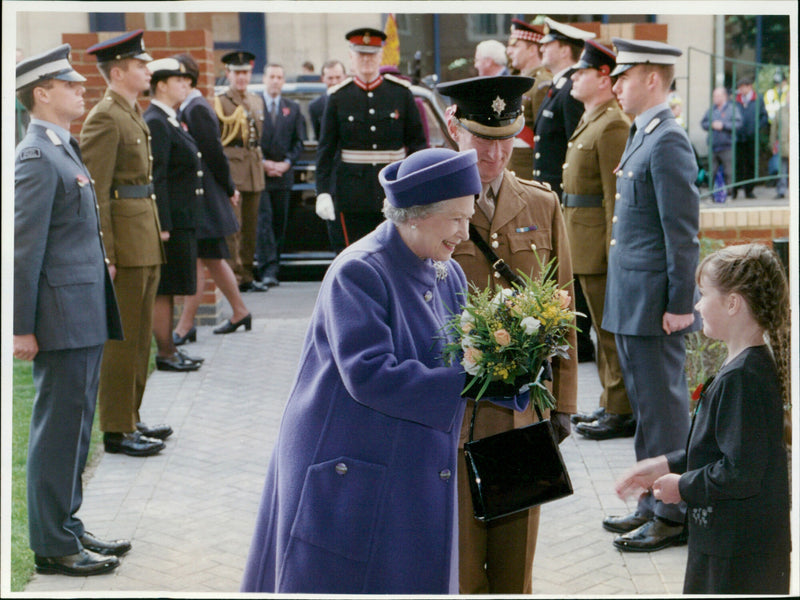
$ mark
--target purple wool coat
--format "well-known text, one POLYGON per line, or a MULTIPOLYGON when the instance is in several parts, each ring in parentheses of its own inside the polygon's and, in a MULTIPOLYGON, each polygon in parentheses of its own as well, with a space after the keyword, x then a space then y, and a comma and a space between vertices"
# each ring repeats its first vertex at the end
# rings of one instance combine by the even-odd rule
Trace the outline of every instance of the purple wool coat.
POLYGON ((241 588, 244 592, 434 594, 457 593, 456 463, 458 438, 465 402, 459 395, 466 382, 462 366, 444 367, 440 355, 444 341, 436 338, 451 312, 460 311, 466 284, 462 269, 452 260, 446 263, 448 277, 438 280, 431 260, 419 260, 404 243, 394 225, 386 221, 372 233, 344 251, 330 267, 324 279, 305 341, 295 382, 288 400, 267 474, 257 523, 241 588))

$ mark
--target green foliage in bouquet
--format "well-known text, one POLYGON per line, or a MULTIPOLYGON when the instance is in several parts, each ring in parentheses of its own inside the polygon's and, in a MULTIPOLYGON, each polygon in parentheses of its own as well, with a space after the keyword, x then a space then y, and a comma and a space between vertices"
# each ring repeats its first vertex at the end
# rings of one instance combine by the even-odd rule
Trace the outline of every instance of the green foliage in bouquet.
POLYGON ((554 258, 546 267, 541 265, 539 277, 531 278, 520 272, 525 287, 503 288, 499 286, 482 290, 473 284, 465 295, 465 305, 461 314, 454 314, 444 327, 449 342, 444 346, 443 359, 448 366, 459 362, 471 377, 462 394, 474 387, 479 390, 474 397, 479 400, 492 383, 499 382, 508 385, 509 389, 521 388, 526 383, 530 385, 531 402, 535 402, 541 410, 555 407, 555 399, 542 381, 542 375, 549 370, 546 363, 555 355, 569 360, 567 336, 570 330, 575 328, 575 312, 570 309, 571 299, 567 291, 559 287, 555 279, 557 264, 554 258))

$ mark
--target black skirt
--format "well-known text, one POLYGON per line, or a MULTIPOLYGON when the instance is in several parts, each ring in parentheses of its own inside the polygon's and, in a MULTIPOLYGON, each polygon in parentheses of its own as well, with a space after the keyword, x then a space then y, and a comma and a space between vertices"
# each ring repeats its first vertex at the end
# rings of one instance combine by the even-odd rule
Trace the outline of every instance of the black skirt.
POLYGON ((164 243, 166 263, 161 265, 161 274, 159 286, 157 291, 157 295, 195 295, 197 286, 197 263, 198 251, 196 234, 194 230, 173 229, 170 233, 170 239, 164 243))
POLYGON ((198 253, 198 257, 202 259, 226 259, 230 258, 230 252, 224 236, 219 238, 203 238, 197 240, 198 253))

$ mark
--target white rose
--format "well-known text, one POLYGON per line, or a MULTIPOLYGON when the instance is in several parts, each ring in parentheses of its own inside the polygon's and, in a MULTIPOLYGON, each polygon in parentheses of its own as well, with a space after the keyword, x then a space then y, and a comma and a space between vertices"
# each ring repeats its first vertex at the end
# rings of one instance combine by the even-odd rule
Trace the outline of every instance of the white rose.
POLYGON ((462 311, 462 312, 460 321, 462 328, 468 323, 474 323, 474 316, 466 309, 462 311))
POLYGON ((540 326, 540 321, 534 317, 528 316, 523 319, 520 323, 524 330, 526 334, 531 335, 535 334, 538 330, 540 326))
POLYGON ((462 349, 465 349, 475 347, 475 339, 473 336, 465 335, 462 338, 461 343, 462 349))

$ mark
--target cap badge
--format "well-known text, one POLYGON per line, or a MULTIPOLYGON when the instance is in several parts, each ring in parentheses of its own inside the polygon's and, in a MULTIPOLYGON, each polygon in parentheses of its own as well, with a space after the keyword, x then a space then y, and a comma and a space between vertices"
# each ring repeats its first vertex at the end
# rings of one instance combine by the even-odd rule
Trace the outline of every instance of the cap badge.
POLYGON ((362 39, 363 39, 363 44, 365 45, 369 45, 371 40, 370 36, 368 32, 365 32, 362 39))
POLYGON ((501 97, 497 96, 492 103, 492 108, 498 117, 502 114, 506 107, 506 103, 501 97))

